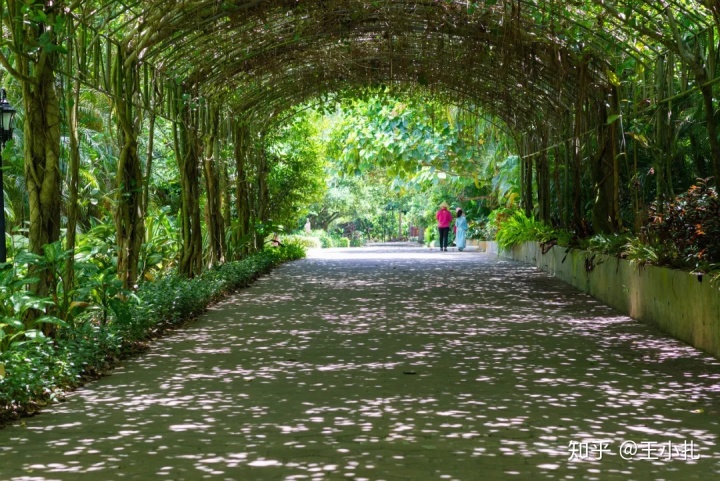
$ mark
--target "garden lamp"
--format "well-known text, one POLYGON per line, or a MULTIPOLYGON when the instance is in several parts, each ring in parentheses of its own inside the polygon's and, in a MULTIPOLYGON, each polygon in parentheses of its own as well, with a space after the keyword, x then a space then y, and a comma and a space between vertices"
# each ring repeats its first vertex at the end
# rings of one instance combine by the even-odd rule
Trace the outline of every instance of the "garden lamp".
POLYGON ((11 106, 6 97, 7 94, 4 88, 0 92, 0 142, 3 144, 12 138, 14 127, 14 118, 17 111, 11 106))
POLYGON ((14 119, 16 111, 8 102, 6 96, 6 91, 3 87, 0 92, 0 263, 5 263, 7 259, 6 253, 5 230, 6 232, 4 209, 4 192, 2 160, 2 149, 7 141, 12 138, 14 126, 14 119))

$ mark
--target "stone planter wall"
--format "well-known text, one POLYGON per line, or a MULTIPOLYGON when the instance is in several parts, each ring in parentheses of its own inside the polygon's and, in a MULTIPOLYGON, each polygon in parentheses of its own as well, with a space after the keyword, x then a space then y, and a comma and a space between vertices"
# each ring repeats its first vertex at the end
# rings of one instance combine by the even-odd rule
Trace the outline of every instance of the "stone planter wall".
POLYGON ((526 243, 514 247, 508 251, 499 251, 496 242, 487 242, 486 252, 532 264, 634 318, 653 325, 678 338, 720 358, 720 287, 710 284, 709 279, 682 271, 652 266, 641 267, 628 261, 609 256, 592 254, 585 251, 554 247, 544 254, 538 243, 526 243))
POLYGON ((484 251, 485 249, 485 241, 481 241, 473 239, 467 239, 466 243, 468 247, 477 247, 479 251, 484 251))

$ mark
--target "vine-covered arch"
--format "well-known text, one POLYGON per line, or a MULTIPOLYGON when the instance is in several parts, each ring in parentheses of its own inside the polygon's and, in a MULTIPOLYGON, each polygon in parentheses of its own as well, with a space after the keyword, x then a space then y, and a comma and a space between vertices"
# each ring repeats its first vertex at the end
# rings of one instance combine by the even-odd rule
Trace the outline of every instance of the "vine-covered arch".
MULTIPOLYGON (((583 171, 590 171, 593 206, 592 223, 598 231, 613 232, 620 226, 618 163, 623 150, 621 120, 657 116, 658 139, 672 138, 673 123, 669 120, 672 101, 697 91, 702 95, 714 173, 720 175, 720 157, 712 90, 717 78, 720 7, 712 0, 461 0, 144 0, 2 1, 3 45, 0 65, 21 84, 25 110, 26 162, 31 215, 30 240, 34 252, 58 238, 60 100, 70 101, 83 85, 105 93, 112 101, 123 145, 118 184, 117 234, 123 280, 130 287, 137 277, 134 268, 143 230, 142 169, 136 136, 143 116, 163 116, 173 122, 184 195, 182 271, 191 276, 201 268, 200 214, 196 204, 202 163, 207 192, 214 192, 213 145, 220 141, 233 145, 239 174, 235 187, 237 212, 262 211, 264 156, 255 145, 264 128, 294 106, 326 93, 363 85, 416 85, 430 93, 457 95, 503 121, 512 132, 523 159, 523 203, 529 213, 537 202, 540 218, 550 220, 549 154, 562 155, 572 176, 572 217, 576 228, 582 224, 580 179, 583 171), (664 79, 679 68, 685 80, 679 91, 664 79), (645 76, 657 78, 636 90, 632 80, 645 76), (251 199, 248 173, 253 172, 257 198, 251 199)), ((220 202, 212 202, 208 216, 214 260, 223 260, 220 202)), ((663 195, 668 158, 658 148, 658 193, 663 195)), ((237 229, 238 238, 248 234, 249 221, 244 218, 237 229)))
MULTIPOLYGON (((604 84, 609 66, 603 56, 590 52, 579 55, 556 37, 540 35, 532 19, 521 13, 521 5, 509 2, 489 7, 469 7, 467 2, 245 2, 226 3, 207 2, 204 8, 189 8, 181 1, 174 12, 163 5, 166 14, 157 19, 157 26, 148 21, 143 31, 132 33, 138 40, 127 39, 137 58, 166 65, 171 76, 192 79, 202 84, 201 92, 233 105, 239 110, 264 104, 263 99, 282 93, 287 99, 283 108, 295 104, 294 95, 307 88, 334 89, 345 83, 417 82, 422 85, 466 89, 489 109, 510 118, 523 119, 538 111, 559 112, 573 105, 578 83, 579 66, 584 63, 595 83, 604 84), (526 98, 527 102, 512 102, 519 97, 526 98)), ((268 111, 278 107, 269 102, 268 111)))

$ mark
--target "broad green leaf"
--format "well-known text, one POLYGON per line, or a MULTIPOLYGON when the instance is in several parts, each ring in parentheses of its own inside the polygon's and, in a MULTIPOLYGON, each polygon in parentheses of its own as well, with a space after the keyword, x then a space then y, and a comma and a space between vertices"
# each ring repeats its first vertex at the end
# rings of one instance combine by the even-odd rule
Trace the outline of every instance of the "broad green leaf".
POLYGON ((621 85, 621 81, 617 74, 612 71, 608 70, 606 71, 608 79, 612 85, 616 86, 616 87, 621 85))
POLYGON ((620 114, 613 114, 608 117, 606 124, 609 125, 613 124, 615 122, 622 117, 620 114))
POLYGON ((61 319, 54 316, 46 315, 40 317, 33 322, 33 326, 44 324, 48 324, 57 326, 62 327, 68 327, 67 323, 61 319))
POLYGON ((23 333, 25 338, 32 340, 43 340, 47 339, 45 335, 39 330, 35 329, 32 329, 28 330, 23 333))

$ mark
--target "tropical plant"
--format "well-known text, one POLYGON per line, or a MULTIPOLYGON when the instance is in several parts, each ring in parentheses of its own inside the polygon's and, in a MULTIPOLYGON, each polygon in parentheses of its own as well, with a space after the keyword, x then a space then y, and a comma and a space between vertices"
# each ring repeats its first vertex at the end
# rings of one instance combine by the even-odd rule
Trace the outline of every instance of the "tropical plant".
POLYGON ((623 248, 623 256, 628 260, 636 263, 640 265, 644 265, 649 263, 657 265, 661 264, 662 255, 655 246, 649 244, 638 237, 631 237, 623 248))
POLYGON ((135 300, 108 296, 109 304, 106 311, 112 314, 105 324, 92 316, 95 312, 89 311, 79 317, 88 318, 83 322, 65 323, 56 317, 40 316, 29 322, 23 320, 29 311, 45 309, 54 305, 49 298, 40 298, 24 290, 24 282, 33 281, 25 275, 26 266, 18 268, 6 264, 0 273, 0 414, 22 410, 29 412, 36 406, 57 399, 62 389, 74 386, 83 379, 102 373, 111 367, 122 356, 131 353, 136 343, 158 335, 164 329, 186 321, 204 311, 208 303, 235 289, 249 285, 256 277, 280 263, 305 257, 304 248, 297 243, 289 242, 281 247, 268 249, 238 262, 230 262, 206 272, 194 279, 188 279, 169 272, 152 282, 142 283, 135 294, 135 300), (41 330, 47 323, 59 328, 55 339, 49 339, 41 330))
MULTIPOLYGON (((551 227, 544 223, 537 220, 533 217, 527 217, 521 210, 516 210, 499 222, 499 226, 495 238, 498 244, 501 248, 506 249, 518 244, 529 241, 546 242, 556 237, 556 233, 551 227)), ((497 215, 494 221, 498 224, 497 215)))
POLYGON ((720 198, 716 189, 708 184, 707 179, 700 179, 688 191, 663 204, 655 202, 651 206, 650 219, 644 231, 649 243, 658 245, 667 257, 666 262, 682 267, 689 267, 698 271, 707 271, 711 266, 720 264, 720 198))
POLYGON ((4 352, 28 342, 46 342, 47 339, 42 329, 49 326, 54 328, 67 325, 56 316, 43 314, 46 309, 55 307, 55 304, 51 298, 38 296, 26 290, 26 283, 36 281, 26 275, 26 269, 28 264, 32 267, 41 261, 35 256, 25 254, 16 257, 15 263, 26 262, 22 270, 10 264, 0 264, 0 353, 4 352))
POLYGON ((621 258, 626 257, 628 244, 634 236, 628 233, 624 233, 620 234, 613 234, 609 235, 603 234, 598 234, 587 240, 587 249, 598 253, 621 257, 621 258))
POLYGON ((167 209, 163 208, 154 212, 145 219, 145 242, 141 245, 140 258, 140 279, 147 280, 152 280, 157 273, 162 273, 175 265, 180 248, 180 238, 175 222, 167 213, 167 209))

